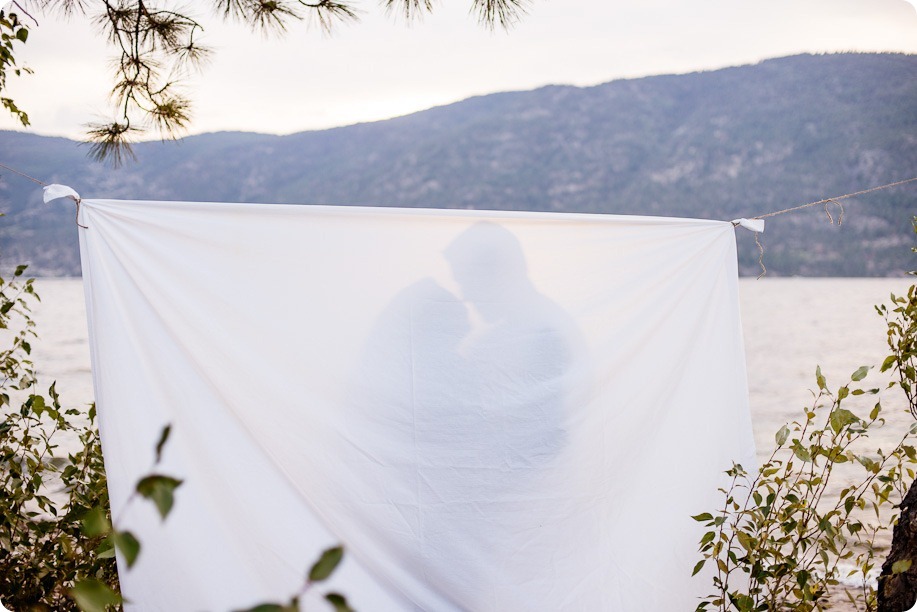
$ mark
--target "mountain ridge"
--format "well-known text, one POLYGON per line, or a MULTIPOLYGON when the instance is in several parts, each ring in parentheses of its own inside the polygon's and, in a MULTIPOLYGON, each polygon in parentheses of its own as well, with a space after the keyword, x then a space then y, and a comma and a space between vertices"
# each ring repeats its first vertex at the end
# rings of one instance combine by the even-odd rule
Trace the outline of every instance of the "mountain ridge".
MULTIPOLYGON (((902 54, 831 54, 788 56, 747 65, 693 73, 620 79, 594 86, 548 85, 531 90, 483 95, 386 120, 284 135, 212 131, 174 143, 146 142, 135 146, 138 162, 115 171, 90 161, 73 140, 0 131, 0 159, 44 181, 68 183, 87 197, 228 201, 612 213, 727 219, 752 216, 917 176, 917 56, 902 54)), ((913 242, 908 219, 917 211, 917 188, 905 186, 845 202, 848 212, 842 228, 829 226, 824 213, 811 210, 769 219, 765 260, 769 274, 823 276, 892 275, 913 268, 907 248, 913 242)), ((39 274, 78 274, 78 258, 72 212, 42 206, 34 186, 0 172, 0 209, 9 214, 0 224, 3 264, 29 260, 39 274)), ((756 274, 758 250, 750 236, 738 235, 742 274, 756 274)))

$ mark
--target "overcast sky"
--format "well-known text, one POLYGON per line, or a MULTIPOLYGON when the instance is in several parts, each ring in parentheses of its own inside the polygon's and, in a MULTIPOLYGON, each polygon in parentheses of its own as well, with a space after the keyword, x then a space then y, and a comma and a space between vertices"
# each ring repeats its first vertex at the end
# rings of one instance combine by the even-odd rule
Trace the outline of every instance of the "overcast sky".
MULTIPOLYGON (((533 0, 527 17, 509 32, 483 30, 469 13, 470 0, 440 0, 434 13, 413 26, 380 10, 378 2, 361 2, 362 22, 341 27, 330 37, 301 23, 280 40, 267 40, 241 26, 221 23, 207 14, 206 42, 217 51, 205 73, 189 83, 195 110, 191 134, 229 129, 283 134, 392 117, 486 93, 533 88, 548 84, 592 85, 619 78, 711 69, 804 52, 887 51, 917 53, 917 9, 905 0, 565 0, 533 0)), ((39 21, 20 57, 36 74, 12 80, 7 93, 29 113, 35 133, 79 137, 86 122, 109 117, 107 101, 112 53, 85 19, 75 18, 68 23, 52 17, 36 15, 39 21)), ((15 129, 17 125, 5 115, 0 118, 0 128, 15 129)))

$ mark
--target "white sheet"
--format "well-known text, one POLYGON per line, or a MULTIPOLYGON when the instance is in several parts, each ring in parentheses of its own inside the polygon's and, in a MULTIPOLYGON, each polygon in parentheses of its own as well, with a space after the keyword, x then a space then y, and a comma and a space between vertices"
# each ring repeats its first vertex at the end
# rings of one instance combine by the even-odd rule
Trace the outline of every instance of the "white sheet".
MULTIPOLYGON (((342 541, 346 560, 330 584, 362 611, 446 610, 690 610, 709 589, 709 574, 691 578, 700 531, 690 516, 715 507, 724 470, 735 460, 750 466, 754 459, 739 316, 733 224, 726 222, 647 217, 343 207, 82 200, 80 237, 97 399, 114 514, 138 535, 144 547, 134 569, 121 566, 123 591, 136 610, 227 610, 287 598, 301 587, 305 571, 323 548, 342 541), (185 479, 171 517, 162 525, 150 504, 123 505, 138 478, 149 472, 156 438, 165 422, 174 428, 159 471, 185 479)), ((323 609, 314 591, 309 609, 323 609)))

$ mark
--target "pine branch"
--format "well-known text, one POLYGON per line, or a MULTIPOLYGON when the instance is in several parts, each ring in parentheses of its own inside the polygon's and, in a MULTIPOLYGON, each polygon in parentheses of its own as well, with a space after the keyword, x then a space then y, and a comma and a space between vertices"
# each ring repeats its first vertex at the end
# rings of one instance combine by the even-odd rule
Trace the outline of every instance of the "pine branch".
POLYGON ((411 21, 418 20, 428 13, 432 12, 433 8, 433 4, 432 0, 384 0, 383 6, 389 13, 399 11, 402 13, 406 20, 411 21))
POLYGON ((529 0, 474 0, 473 11, 477 13, 480 23, 486 27, 494 29, 497 25, 504 29, 509 29, 526 14, 529 0))
MULTIPOLYGON (((108 41, 120 53, 113 66, 115 72, 111 98, 117 112, 113 122, 89 125, 88 138, 92 144, 90 155, 96 159, 110 161, 116 166, 134 157, 130 144, 149 130, 156 131, 162 138, 177 139, 187 129, 191 115, 191 102, 178 88, 190 69, 200 69, 211 56, 212 51, 195 39, 204 29, 200 22, 185 9, 173 9, 167 0, 34 0, 39 8, 67 17, 77 14, 89 15, 108 41)), ((220 18, 246 23, 253 29, 271 35, 284 34, 292 23, 306 20, 317 25, 326 34, 341 24, 358 20, 358 13, 351 0, 212 0, 210 5, 220 18)), ((472 9, 485 26, 508 28, 522 16, 529 0, 473 0, 472 9)), ((382 0, 385 10, 402 12, 407 19, 416 19, 433 10, 433 0, 382 0)), ((15 114, 27 125, 28 117, 7 98, 0 98, 2 105, 15 114)), ((4 86, 5 69, 13 64, 0 62, 0 92, 4 86)), ((6 29, 22 28, 20 24, 13 24, 6 29)))

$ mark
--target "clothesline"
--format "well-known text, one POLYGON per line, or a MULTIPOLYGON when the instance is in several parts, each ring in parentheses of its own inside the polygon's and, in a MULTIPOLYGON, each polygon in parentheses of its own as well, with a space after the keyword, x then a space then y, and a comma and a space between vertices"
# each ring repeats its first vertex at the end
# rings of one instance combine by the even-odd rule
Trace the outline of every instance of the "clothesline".
POLYGON ((847 194, 828 198, 773 212, 759 215, 751 218, 758 219, 763 219, 798 210, 818 205, 825 205, 828 217, 833 223, 833 219, 827 209, 828 204, 833 203, 839 206, 841 211, 840 219, 842 219, 844 210, 839 201, 845 199, 913 182, 917 181, 917 177, 907 179, 847 194))
MULTIPOLYGON (((830 197, 777 211, 757 215, 746 218, 751 219, 764 219, 787 213, 796 211, 819 205, 825 205, 825 212, 832 224, 835 220, 828 209, 828 205, 833 203, 839 207, 840 213, 838 221, 838 226, 842 222, 844 214, 844 209, 840 201, 846 199, 906 184, 917 181, 917 177, 910 178, 873 187, 867 189, 838 196, 830 197)), ((4 164, 0 163, 0 167, 4 168, 38 184, 47 187, 46 183, 27 174, 4 164)), ((762 248, 759 242, 759 248, 762 248)))
POLYGON ((1 163, 0 162, 0 167, 4 168, 38 184, 44 186, 48 185, 44 182, 39 180, 33 177, 13 168, 1 163))

